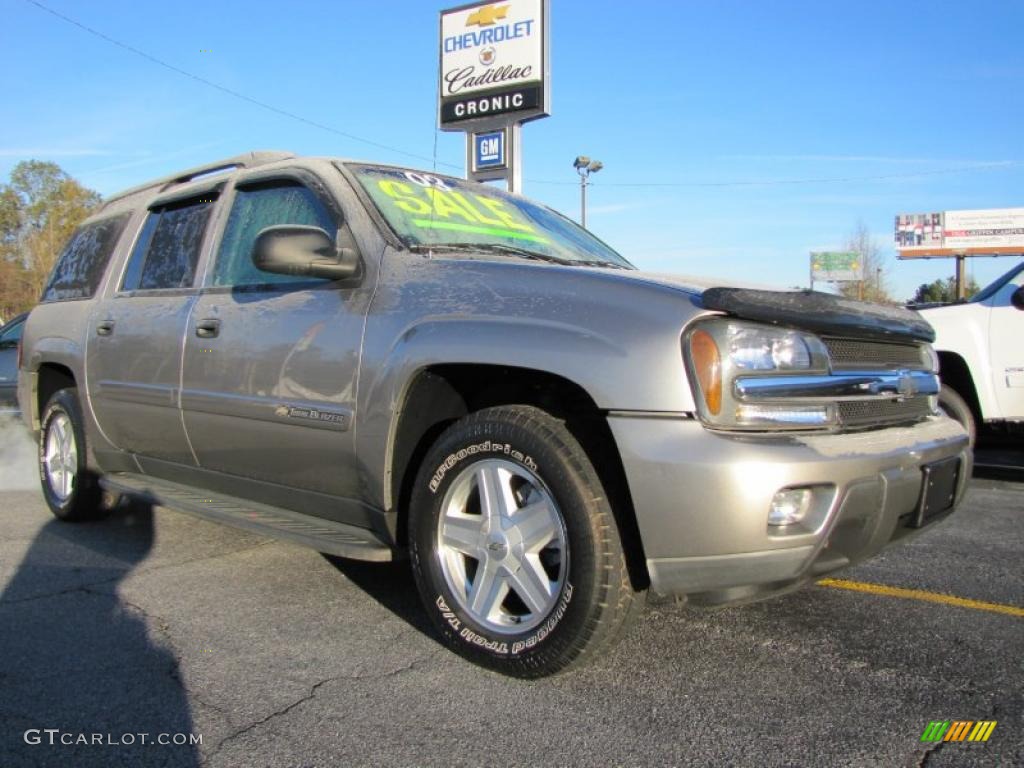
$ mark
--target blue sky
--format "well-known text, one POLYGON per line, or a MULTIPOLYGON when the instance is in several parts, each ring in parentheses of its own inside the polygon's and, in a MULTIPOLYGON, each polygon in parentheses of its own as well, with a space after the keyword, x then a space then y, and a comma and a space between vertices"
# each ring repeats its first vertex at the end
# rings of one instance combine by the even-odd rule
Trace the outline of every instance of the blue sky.
MULTIPOLYGON (((807 285, 808 251, 839 248, 858 221, 864 221, 890 258, 888 278, 896 296, 906 299, 919 283, 952 274, 953 261, 896 262, 892 243, 893 216, 900 212, 1024 206, 1024 51, 1020 44, 1024 4, 1016 0, 961 2, 621 2, 552 0, 552 116, 524 126, 524 193, 578 217, 579 187, 571 162, 580 153, 605 163, 589 192, 588 225, 642 269, 788 285, 807 285)), ((0 0, 0 88, 0 179, 24 158, 52 160, 104 195, 168 172, 250 149, 280 149, 402 163, 457 172, 464 164, 463 134, 436 132, 437 12, 457 2, 236 2, 177 0, 173 3, 40 1, 42 5, 120 43, 223 87, 329 128, 320 128, 241 100, 77 27, 26 0, 0 0)), ((982 284, 1009 268, 1015 259, 971 259, 972 272, 982 284)))

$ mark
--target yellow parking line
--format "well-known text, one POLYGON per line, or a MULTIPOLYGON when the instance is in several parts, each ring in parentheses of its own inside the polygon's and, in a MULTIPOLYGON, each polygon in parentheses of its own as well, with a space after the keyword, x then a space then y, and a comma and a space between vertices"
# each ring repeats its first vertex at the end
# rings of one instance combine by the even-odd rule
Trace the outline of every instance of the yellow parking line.
POLYGON ((817 585, 878 595, 931 602, 971 609, 999 613, 1024 618, 1024 608, 1014 606, 962 598, 946 594, 930 592, 922 590, 900 588, 877 584, 852 581, 841 579, 824 578, 818 581, 817 585))

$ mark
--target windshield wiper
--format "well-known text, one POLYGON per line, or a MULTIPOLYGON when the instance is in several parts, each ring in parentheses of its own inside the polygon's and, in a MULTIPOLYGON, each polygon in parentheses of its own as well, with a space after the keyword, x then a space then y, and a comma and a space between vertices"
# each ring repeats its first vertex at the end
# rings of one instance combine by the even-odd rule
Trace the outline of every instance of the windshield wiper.
POLYGON ((583 266, 589 266, 606 267, 610 268, 628 270, 629 267, 609 261, 598 259, 591 260, 585 260, 573 261, 572 264, 583 266))
POLYGON ((529 259, 564 265, 575 265, 581 262, 558 257, 510 245, 495 243, 470 243, 419 244, 411 246, 412 250, 419 252, 444 251, 472 251, 505 253, 529 259))

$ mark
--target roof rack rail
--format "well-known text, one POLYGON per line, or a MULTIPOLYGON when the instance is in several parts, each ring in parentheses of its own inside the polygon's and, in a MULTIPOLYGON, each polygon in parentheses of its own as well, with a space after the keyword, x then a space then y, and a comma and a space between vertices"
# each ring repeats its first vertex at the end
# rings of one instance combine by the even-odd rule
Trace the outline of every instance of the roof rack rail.
POLYGON ((252 151, 198 166, 139 185, 115 194, 105 199, 106 204, 138 193, 149 189, 158 188, 163 191, 174 185, 188 182, 201 176, 224 170, 239 168, 252 168, 266 164, 296 157, 294 153, 283 151, 252 151))

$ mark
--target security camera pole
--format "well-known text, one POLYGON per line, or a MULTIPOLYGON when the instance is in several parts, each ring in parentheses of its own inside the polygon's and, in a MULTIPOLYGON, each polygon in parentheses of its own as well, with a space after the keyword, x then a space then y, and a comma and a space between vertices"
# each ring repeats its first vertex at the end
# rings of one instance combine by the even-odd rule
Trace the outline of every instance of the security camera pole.
POLYGON ((461 131, 466 133, 467 178, 478 181, 506 180, 508 191, 516 193, 522 192, 521 128, 523 123, 550 115, 549 0, 506 0, 502 2, 478 2, 442 11, 440 15, 439 128, 446 131, 461 131))
POLYGON ((589 174, 599 172, 603 167, 603 163, 596 160, 591 160, 588 156, 579 155, 575 160, 573 165, 580 177, 581 183, 581 226, 586 229, 586 192, 589 181, 589 174))

